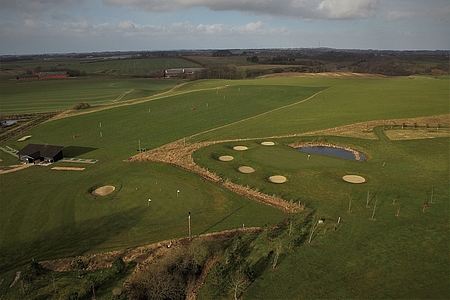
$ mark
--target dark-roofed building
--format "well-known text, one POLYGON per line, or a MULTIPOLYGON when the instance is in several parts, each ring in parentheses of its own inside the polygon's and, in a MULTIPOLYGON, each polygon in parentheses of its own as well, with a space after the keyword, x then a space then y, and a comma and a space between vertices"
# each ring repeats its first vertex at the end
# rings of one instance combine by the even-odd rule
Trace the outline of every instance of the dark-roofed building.
POLYGON ((20 160, 21 160, 25 163, 38 163, 42 162, 47 163, 52 163, 57 161, 63 158, 63 154, 62 151, 64 147, 60 146, 47 145, 35 144, 29 144, 17 153, 20 160))

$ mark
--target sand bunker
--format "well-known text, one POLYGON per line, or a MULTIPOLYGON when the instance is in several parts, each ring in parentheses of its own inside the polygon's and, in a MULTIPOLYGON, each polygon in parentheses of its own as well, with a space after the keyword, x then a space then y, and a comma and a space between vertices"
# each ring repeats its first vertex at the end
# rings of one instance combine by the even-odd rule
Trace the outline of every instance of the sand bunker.
POLYGON ((268 146, 272 146, 276 144, 273 142, 262 142, 261 145, 268 146))
POLYGON ((255 171, 252 167, 246 166, 242 166, 238 168, 239 172, 246 174, 249 174, 254 172, 255 171))
POLYGON ((357 175, 345 175, 344 177, 343 175, 343 180, 347 182, 352 183, 358 184, 363 183, 365 182, 365 178, 361 176, 357 175))
POLYGON ((115 187, 110 185, 106 185, 98 188, 91 192, 93 196, 105 196, 111 193, 115 190, 115 187))
POLYGON ((285 183, 287 180, 288 179, 284 176, 279 175, 269 176, 269 181, 273 183, 285 183))
POLYGON ((232 161, 234 159, 233 156, 223 155, 225 156, 220 156, 219 159, 220 161, 229 162, 227 161, 232 161))
POLYGON ((237 146, 233 147, 233 149, 239 151, 243 151, 248 150, 248 147, 244 146, 237 146))
POLYGON ((31 135, 26 135, 28 136, 24 136, 22 137, 17 140, 19 142, 24 141, 32 137, 31 135))
POLYGON ((55 170, 59 170, 74 171, 82 171, 86 168, 74 167, 53 167, 50 169, 55 170))

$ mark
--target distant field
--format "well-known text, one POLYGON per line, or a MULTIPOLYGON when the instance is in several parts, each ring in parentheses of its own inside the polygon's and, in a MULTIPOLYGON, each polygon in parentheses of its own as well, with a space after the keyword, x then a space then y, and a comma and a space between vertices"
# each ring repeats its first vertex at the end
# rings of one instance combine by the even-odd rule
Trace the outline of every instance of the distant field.
POLYGON ((167 68, 196 67, 201 67, 197 64, 180 58, 172 57, 168 58, 144 58, 140 59, 136 58, 124 59, 107 59, 97 58, 85 59, 61 58, 45 60, 20 61, 8 63, 1 63, 0 78, 12 78, 29 70, 33 70, 38 67, 42 67, 43 70, 50 70, 51 68, 62 69, 76 69, 91 74, 117 75, 147 76, 156 72, 162 72, 167 68))
POLYGON ((0 95, 1 99, 0 108, 0 114, 39 112, 70 109, 77 102, 86 102, 92 105, 103 104, 145 97, 168 90, 181 81, 173 80, 133 78, 128 76, 148 76, 156 72, 162 73, 165 68, 199 67, 199 65, 180 58, 115 59, 75 59, 69 58, 63 59, 59 58, 54 60, 44 60, 22 61, 10 63, 2 63, 0 74, 0 95), (75 69, 86 73, 90 76, 55 80, 35 80, 29 81, 13 79, 17 76, 28 71, 32 71, 41 66, 43 70, 60 69, 75 69))
POLYGON ((0 81, 0 94, 1 98, 0 109, 0 114, 40 112, 70 109, 75 104, 81 102, 85 102, 91 105, 105 104, 146 97, 168 90, 180 82, 176 80, 123 78, 118 79, 112 78, 99 78, 93 77, 87 78, 82 77, 78 78, 73 78, 54 80, 44 80, 24 81, 18 80, 0 81))
MULTIPOLYGON (((245 299, 306 298, 429 298, 433 296, 444 298, 448 293, 449 268, 448 210, 449 188, 448 182, 449 148, 448 138, 396 141, 388 140, 381 129, 376 128, 377 140, 324 136, 276 139, 271 136, 302 133, 361 122, 448 114, 448 78, 311 78, 272 78, 236 81, 226 80, 206 80, 189 83, 173 93, 155 100, 47 122, 25 133, 33 136, 24 143, 13 139, 5 144, 19 150, 28 143, 45 143, 64 146, 64 156, 100 160, 94 165, 85 165, 82 172, 58 171, 36 166, 13 173, 1 175, 0 220, 0 278, 10 278, 31 259, 42 260, 131 247, 187 236, 187 215, 192 212, 193 233, 198 234, 247 226, 272 226, 287 218, 285 214, 268 206, 248 200, 194 174, 165 164, 146 162, 125 162, 140 147, 151 149, 186 137, 186 142, 240 139, 244 141, 221 143, 199 150, 193 155, 199 164, 231 181, 294 201, 301 201, 323 218, 329 231, 320 230, 312 245, 304 243, 293 252, 282 256, 276 270, 267 269, 244 293, 245 299), (283 145, 301 139, 308 140, 322 139, 353 147, 369 155, 369 160, 363 163, 313 155, 309 162, 306 155, 283 145), (115 185, 115 193, 103 198, 93 196, 88 192, 101 185, 115 185), (362 175, 369 181, 357 187, 340 180, 347 173, 362 175), (288 182, 274 186, 266 178, 274 173, 287 175, 288 182), (249 164, 256 169, 255 174, 241 174, 235 170, 241 164, 249 164), (429 199, 433 188, 435 202, 426 213, 422 213, 423 203, 429 199), (236 158, 230 163, 219 162, 216 157, 223 154, 232 155, 236 158), (342 226, 335 232, 332 225, 338 216, 342 217, 342 226), (232 147, 236 144, 248 146, 249 150, 237 153, 232 147), (401 217, 394 216, 399 207, 390 203, 398 195, 401 217), (378 207, 375 221, 369 220, 376 200, 378 207), (274 147, 261 146, 260 141, 274 140, 274 147), (366 197, 368 190, 372 198, 366 209, 366 197), (350 198, 354 201, 351 213, 347 212, 350 198)), ((90 92, 99 96, 111 89, 109 101, 114 101, 114 96, 133 88, 132 82, 103 81, 102 89, 90 92)), ((0 166, 4 167, 16 161, 0 151, 0 166)), ((0 287, 0 293, 14 293, 20 294, 20 287, 9 288, 4 282, 0 287)), ((50 96, 51 80, 44 91, 35 86, 35 93, 50 96)), ((80 167, 77 163, 59 162, 55 166, 80 167)), ((135 84, 145 93, 146 79, 135 84)), ((78 91, 75 85, 68 88, 74 95, 78 91)), ((19 85, 10 94, 20 95, 19 85)), ((161 84, 160 90, 169 88, 161 84)))

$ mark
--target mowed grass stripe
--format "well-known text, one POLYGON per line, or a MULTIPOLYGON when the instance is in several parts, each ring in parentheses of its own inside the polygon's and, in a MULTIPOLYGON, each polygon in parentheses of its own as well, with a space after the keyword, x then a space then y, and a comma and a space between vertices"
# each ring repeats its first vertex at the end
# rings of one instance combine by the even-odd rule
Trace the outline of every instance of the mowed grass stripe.
MULTIPOLYGON (((263 137, 287 135, 342 126, 348 124, 374 120, 386 120, 398 118, 406 118, 435 115, 449 113, 447 81, 443 80, 396 78, 362 78, 338 79, 318 78, 314 80, 307 78, 286 79, 288 86, 295 83, 306 86, 312 85, 333 86, 317 96, 311 101, 283 110, 277 110, 268 115, 257 118, 253 118, 238 124, 197 136, 195 140, 216 140, 249 137, 263 137)), ((267 84, 278 84, 284 81, 279 79, 267 79, 267 84)), ((256 84, 258 81, 249 81, 249 84, 256 84)))

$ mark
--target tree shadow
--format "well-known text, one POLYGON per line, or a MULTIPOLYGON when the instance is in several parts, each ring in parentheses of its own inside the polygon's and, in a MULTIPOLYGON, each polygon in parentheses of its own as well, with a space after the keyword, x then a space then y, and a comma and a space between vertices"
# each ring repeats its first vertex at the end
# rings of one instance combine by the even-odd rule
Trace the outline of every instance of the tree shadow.
POLYGON ((231 216, 243 208, 245 206, 242 206, 238 208, 235 211, 231 212, 231 213, 220 220, 206 229, 201 233, 199 234, 202 235, 206 233, 213 228, 231 216))
POLYGON ((73 146, 68 146, 63 149, 64 156, 67 157, 77 157, 82 155, 93 151, 98 150, 98 148, 87 147, 73 146))

